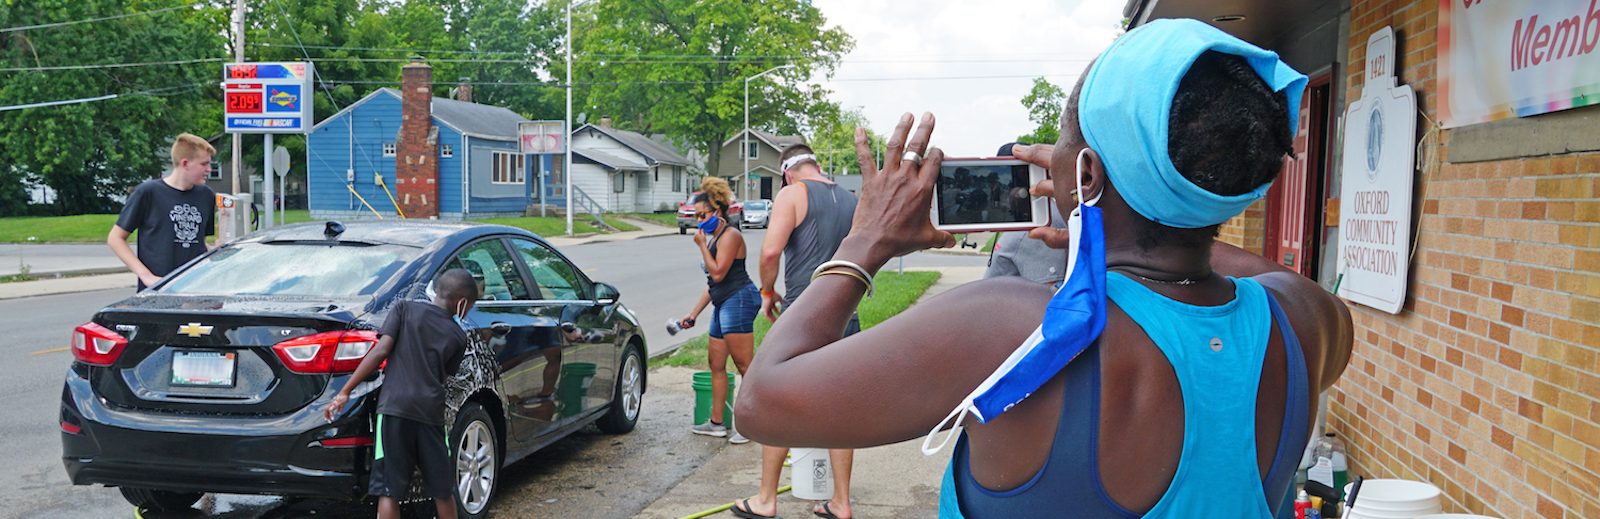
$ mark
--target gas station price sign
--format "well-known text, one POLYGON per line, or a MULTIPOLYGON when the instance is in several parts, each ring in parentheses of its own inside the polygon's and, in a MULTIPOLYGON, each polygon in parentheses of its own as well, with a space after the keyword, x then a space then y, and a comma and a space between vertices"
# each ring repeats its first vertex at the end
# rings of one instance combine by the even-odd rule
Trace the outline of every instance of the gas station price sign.
POLYGON ((225 99, 225 131, 232 133, 305 133, 313 123, 313 93, 314 65, 308 62, 225 63, 222 85, 225 99))

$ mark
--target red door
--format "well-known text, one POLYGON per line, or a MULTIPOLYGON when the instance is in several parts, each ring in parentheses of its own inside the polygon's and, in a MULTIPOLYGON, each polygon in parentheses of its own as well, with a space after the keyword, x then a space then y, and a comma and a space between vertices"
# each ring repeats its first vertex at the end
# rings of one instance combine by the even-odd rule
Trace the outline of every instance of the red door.
POLYGON ((1328 128, 1332 74, 1325 74, 1310 80, 1302 101, 1293 145, 1294 155, 1269 191, 1265 227, 1264 256, 1308 277, 1314 277, 1320 239, 1322 233, 1323 193, 1329 165, 1328 128))

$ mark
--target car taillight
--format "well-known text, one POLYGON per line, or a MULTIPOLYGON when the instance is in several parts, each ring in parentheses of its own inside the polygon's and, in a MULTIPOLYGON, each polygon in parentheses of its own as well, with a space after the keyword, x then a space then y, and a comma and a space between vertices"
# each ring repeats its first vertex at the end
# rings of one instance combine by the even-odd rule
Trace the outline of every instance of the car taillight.
POLYGON ((377 333, 371 330, 352 330, 321 333, 283 341, 273 346, 274 351, 290 371, 307 374, 333 374, 354 372, 365 356, 377 342, 377 333))
POLYGON ((98 366, 111 366, 120 355, 127 344, 127 340, 123 336, 92 322, 79 326, 73 330, 71 349, 75 359, 86 364, 98 366))
POLYGON ((61 430, 66 433, 75 435, 81 433, 81 427, 77 425, 71 424, 64 421, 60 423, 61 430))
POLYGON ((312 446, 331 448, 349 448, 363 446, 371 446, 376 444, 373 436, 355 436, 355 437, 324 439, 312 443, 312 446))

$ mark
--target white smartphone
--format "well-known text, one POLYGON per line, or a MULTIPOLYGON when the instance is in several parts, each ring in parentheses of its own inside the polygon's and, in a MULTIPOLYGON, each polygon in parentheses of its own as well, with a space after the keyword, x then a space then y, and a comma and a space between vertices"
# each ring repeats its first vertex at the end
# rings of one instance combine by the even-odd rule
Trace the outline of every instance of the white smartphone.
POLYGON ((1050 198, 1030 196, 1029 187, 1047 179, 1045 169, 1018 159, 1000 157, 996 158, 965 158, 944 160, 937 178, 931 211, 931 218, 935 228, 953 233, 1026 230, 1051 225, 1050 198))

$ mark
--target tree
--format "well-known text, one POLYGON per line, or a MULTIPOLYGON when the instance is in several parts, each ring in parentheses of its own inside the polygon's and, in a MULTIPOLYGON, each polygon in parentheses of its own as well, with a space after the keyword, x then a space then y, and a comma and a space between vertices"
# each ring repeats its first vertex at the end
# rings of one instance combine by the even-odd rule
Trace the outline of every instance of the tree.
POLYGON ((827 91, 815 85, 793 86, 817 72, 830 75, 843 55, 853 47, 853 41, 841 28, 824 28, 825 20, 820 11, 805 0, 771 0, 759 3, 742 0, 599 0, 574 17, 579 62, 575 66, 575 97, 592 109, 613 117, 618 126, 647 134, 660 133, 703 152, 713 173, 727 175, 735 172, 716 172, 722 142, 742 129, 744 117, 744 79, 778 65, 793 64, 797 68, 781 70, 750 83, 749 119, 753 128, 793 134, 815 125, 838 106, 826 100, 827 91))
MULTIPOLYGON (((808 136, 807 141, 812 148, 820 165, 826 173, 861 174, 855 148, 854 137, 856 128, 870 128, 870 122, 858 108, 846 111, 834 111, 835 116, 820 122, 808 136)), ((868 129, 869 143, 878 143, 884 138, 875 134, 868 129)))
MULTIPOLYGON (((208 107, 221 105, 221 90, 214 87, 220 76, 217 64, 205 62, 151 66, 50 70, 46 67, 117 63, 167 62, 222 57, 227 12, 218 5, 204 4, 195 7, 111 20, 0 33, 0 68, 23 69, 0 71, 0 106, 119 94, 123 97, 100 101, 0 112, 0 168, 8 178, 51 187, 57 194, 55 205, 46 212, 60 215, 117 211, 115 199, 140 181, 164 174, 171 139, 182 131, 207 136, 220 130, 221 120, 208 107)), ((80 20, 161 9, 193 3, 185 0, 36 0, 23 7, 11 2, 0 3, 0 25, 19 26, 80 20)))
POLYGON ((1034 79, 1032 88, 1027 96, 1022 99, 1022 104, 1029 110, 1029 119, 1039 125, 1032 133, 1018 137, 1019 142, 1030 144, 1054 144, 1059 138, 1060 119, 1066 95, 1061 88, 1040 77, 1034 79))

